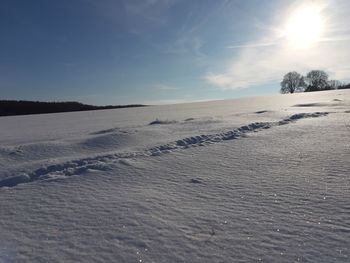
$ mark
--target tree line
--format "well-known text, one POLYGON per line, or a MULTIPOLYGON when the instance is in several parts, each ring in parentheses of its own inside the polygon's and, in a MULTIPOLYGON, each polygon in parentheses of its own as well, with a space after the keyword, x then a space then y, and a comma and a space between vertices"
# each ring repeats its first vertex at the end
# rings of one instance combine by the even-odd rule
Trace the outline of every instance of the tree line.
POLYGON ((280 84, 281 88, 281 93, 309 92, 316 91, 328 90, 341 89, 350 89, 350 84, 346 84, 342 83, 338 80, 329 80, 329 76, 325 71, 319 70, 312 70, 304 76, 295 71, 289 72, 284 75, 283 79, 280 84))
POLYGON ((110 105, 106 106, 95 106, 91 105, 83 104, 79 102, 50 102, 28 101, 6 100, 0 100, 0 116, 26 115, 31 114, 54 113, 62 112, 83 111, 97 110, 112 109, 120 108, 137 107, 141 107, 146 105, 137 105, 139 104, 131 105, 124 105, 114 106, 110 105))

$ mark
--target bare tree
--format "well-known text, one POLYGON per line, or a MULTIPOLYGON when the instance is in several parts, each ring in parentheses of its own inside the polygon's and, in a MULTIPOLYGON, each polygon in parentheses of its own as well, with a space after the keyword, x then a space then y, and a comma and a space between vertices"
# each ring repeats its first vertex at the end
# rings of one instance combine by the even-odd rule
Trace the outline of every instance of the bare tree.
POLYGON ((328 84, 328 75, 325 71, 319 70, 313 70, 309 72, 306 77, 306 81, 308 85, 306 91, 317 91, 326 89, 326 88, 328 84))
POLYGON ((281 87, 281 93, 292 93, 302 91, 306 85, 304 79, 302 75, 294 71, 286 74, 283 78, 282 82, 280 83, 281 87))

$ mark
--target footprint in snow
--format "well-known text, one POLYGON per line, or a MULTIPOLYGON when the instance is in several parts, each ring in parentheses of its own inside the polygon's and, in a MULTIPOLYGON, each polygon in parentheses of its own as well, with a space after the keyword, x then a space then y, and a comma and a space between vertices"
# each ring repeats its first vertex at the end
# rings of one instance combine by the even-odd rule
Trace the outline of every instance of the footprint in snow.
POLYGON ((269 112, 266 110, 260 110, 262 111, 256 111, 255 114, 261 114, 269 112))
POLYGON ((203 182, 204 181, 200 178, 193 178, 189 181, 192 183, 197 184, 202 184, 203 182))

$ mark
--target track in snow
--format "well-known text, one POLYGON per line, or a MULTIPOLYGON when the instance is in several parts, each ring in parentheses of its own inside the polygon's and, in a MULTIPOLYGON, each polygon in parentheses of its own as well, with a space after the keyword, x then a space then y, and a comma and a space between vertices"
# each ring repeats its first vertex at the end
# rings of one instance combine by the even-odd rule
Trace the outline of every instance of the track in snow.
POLYGON ((192 147, 209 145, 215 143, 219 143, 223 141, 238 139, 246 136, 247 134, 283 125, 287 125, 300 119, 309 118, 314 118, 328 115, 328 112, 316 112, 314 113, 303 113, 295 114, 283 120, 274 122, 255 122, 232 130, 219 133, 205 135, 201 135, 184 138, 167 144, 154 147, 139 152, 121 153, 112 154, 78 160, 73 161, 61 164, 58 164, 40 168, 30 173, 24 173, 6 178, 0 181, 0 187, 13 187, 20 184, 33 182, 39 180, 50 180, 72 176, 81 174, 87 171, 104 171, 110 169, 110 164, 118 162, 129 166, 127 159, 141 157, 157 156, 175 151, 192 147))

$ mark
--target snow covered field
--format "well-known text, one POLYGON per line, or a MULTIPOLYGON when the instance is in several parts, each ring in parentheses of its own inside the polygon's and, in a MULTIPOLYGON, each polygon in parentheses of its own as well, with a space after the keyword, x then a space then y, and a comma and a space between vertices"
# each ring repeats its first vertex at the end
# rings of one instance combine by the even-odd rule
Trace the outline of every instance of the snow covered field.
POLYGON ((350 262, 350 92, 345 90, 332 91, 198 103, 100 111, 10 117, 0 117, 0 262, 350 262))

